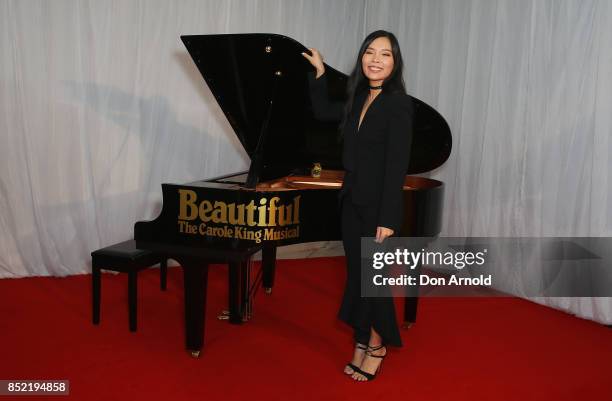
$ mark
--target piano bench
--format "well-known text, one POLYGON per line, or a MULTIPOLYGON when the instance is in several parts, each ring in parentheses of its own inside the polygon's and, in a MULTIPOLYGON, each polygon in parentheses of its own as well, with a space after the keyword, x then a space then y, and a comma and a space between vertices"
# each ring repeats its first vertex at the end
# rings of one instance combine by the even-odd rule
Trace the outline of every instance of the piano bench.
POLYGON ((166 290, 167 268, 167 259, 163 256, 159 255, 147 250, 136 249, 136 244, 134 240, 129 240, 91 252, 92 260, 92 292, 93 324, 98 325, 100 320, 101 278, 101 270, 106 270, 120 272, 128 274, 128 297, 129 327, 132 332, 136 331, 137 327, 137 275, 139 271, 160 263, 160 284, 161 290, 166 290))

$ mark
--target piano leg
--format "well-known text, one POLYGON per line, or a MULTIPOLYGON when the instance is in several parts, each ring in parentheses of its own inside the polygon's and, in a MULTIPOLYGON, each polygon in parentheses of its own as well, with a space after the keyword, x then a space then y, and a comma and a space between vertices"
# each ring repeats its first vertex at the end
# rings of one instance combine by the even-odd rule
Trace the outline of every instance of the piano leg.
POLYGON ((198 357, 202 348, 204 339, 206 303, 206 298, 208 275, 208 263, 196 259, 180 258, 178 261, 182 267, 184 276, 185 319, 186 347, 193 357, 198 357))
POLYGON ((403 328, 406 329, 410 328, 416 321, 418 302, 418 297, 405 297, 404 312, 404 317, 403 328))
MULTIPOLYGON (((404 299, 404 320, 402 328, 407 329, 411 327, 416 321, 418 304, 419 296, 419 287, 415 286, 414 288, 410 287, 407 290, 404 299)), ((419 263, 417 267, 413 271, 410 275, 418 278, 421 272, 421 264, 419 263)))
POLYGON ((243 322, 247 322, 251 318, 252 312, 252 302, 253 300, 251 296, 251 272, 252 262, 250 257, 241 263, 241 269, 240 274, 241 278, 240 285, 240 291, 241 295, 240 304, 240 315, 243 322))
POLYGON ((262 268, 263 270, 262 283, 266 294, 271 294, 274 283, 275 273, 276 249, 276 246, 269 246, 265 245, 262 251, 262 268))
POLYGON ((229 307, 229 322, 232 324, 241 324, 243 321, 243 289, 245 278, 244 276, 245 272, 245 262, 235 261, 229 263, 228 269, 229 291, 228 290, 229 297, 228 301, 229 307))

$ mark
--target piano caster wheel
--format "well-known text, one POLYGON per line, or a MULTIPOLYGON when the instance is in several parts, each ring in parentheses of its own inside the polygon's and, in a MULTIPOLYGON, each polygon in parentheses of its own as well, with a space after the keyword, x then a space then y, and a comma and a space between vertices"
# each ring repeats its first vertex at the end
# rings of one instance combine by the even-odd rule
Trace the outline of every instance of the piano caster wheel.
POLYGON ((413 322, 404 322, 402 325, 402 329, 408 329, 412 327, 413 326, 413 322))
POLYGON ((199 350, 192 350, 191 352, 190 350, 190 355, 194 358, 199 358, 201 351, 199 350))
POLYGON ((265 287, 264 290, 265 294, 269 294, 268 295, 272 293, 272 288, 270 287, 265 287))
POLYGON ((230 312, 226 310, 223 310, 217 317, 218 320, 229 320, 230 318, 230 312))

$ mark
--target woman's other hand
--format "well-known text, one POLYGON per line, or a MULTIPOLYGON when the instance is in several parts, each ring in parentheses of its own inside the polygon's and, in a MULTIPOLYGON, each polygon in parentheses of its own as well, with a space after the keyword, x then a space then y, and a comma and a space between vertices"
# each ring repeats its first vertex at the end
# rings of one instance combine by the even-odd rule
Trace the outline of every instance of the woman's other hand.
POLYGON ((394 234, 394 230, 384 227, 378 226, 377 229, 375 242, 380 243, 381 243, 388 237, 394 234))
POLYGON ((316 70, 316 78, 318 78, 325 73, 325 68, 322 57, 316 48, 309 48, 311 55, 306 52, 301 53, 311 64, 316 70))

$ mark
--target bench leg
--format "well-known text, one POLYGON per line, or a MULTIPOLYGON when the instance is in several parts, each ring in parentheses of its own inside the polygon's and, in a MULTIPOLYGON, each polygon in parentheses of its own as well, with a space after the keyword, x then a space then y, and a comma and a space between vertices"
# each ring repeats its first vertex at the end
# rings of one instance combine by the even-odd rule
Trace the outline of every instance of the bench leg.
POLYGON ((129 271, 128 274, 128 292, 129 326, 131 332, 137 331, 137 271, 129 271))
POLYGON ((94 266, 92 268, 92 321, 94 325, 98 325, 100 322, 100 313, 101 281, 101 268, 94 266))
POLYGON ((160 264, 160 289, 164 291, 166 290, 167 286, 167 259, 164 259, 160 264))

